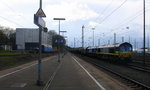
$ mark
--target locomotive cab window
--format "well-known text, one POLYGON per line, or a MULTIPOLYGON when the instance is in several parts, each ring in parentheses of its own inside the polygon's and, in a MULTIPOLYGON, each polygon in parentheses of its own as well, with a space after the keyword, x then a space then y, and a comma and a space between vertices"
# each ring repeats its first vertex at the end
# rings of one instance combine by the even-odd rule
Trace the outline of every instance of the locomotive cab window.
POLYGON ((120 46, 120 51, 132 51, 132 47, 128 45, 123 45, 125 46, 120 46))

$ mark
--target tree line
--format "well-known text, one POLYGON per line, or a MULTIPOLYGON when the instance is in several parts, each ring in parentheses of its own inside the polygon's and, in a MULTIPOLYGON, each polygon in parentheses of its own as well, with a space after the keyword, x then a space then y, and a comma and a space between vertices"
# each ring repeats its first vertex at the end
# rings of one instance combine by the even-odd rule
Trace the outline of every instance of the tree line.
POLYGON ((14 29, 12 28, 0 26, 0 45, 14 45, 16 40, 15 35, 16 37, 15 33, 16 34, 14 29))

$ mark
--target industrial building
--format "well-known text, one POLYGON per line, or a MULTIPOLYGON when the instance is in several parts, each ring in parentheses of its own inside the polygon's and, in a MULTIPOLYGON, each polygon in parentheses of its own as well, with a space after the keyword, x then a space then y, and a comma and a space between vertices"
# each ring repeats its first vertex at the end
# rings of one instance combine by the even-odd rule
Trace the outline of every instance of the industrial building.
MULTIPOLYGON (((16 41, 17 49, 20 50, 31 50, 38 49, 39 41, 39 29, 35 28, 16 28, 16 41)), ((52 48, 52 38, 48 33, 47 31, 42 31, 42 43, 41 41, 42 46, 47 47, 52 48)))

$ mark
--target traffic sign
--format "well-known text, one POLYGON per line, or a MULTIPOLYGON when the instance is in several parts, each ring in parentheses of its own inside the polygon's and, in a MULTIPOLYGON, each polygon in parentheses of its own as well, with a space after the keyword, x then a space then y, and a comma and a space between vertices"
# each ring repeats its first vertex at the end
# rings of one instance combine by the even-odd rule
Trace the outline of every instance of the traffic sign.
POLYGON ((38 26, 45 27, 46 26, 45 21, 42 19, 43 18, 34 14, 34 24, 36 24, 38 26))
POLYGON ((37 12, 36 11, 36 16, 45 17, 46 17, 46 16, 43 10, 41 9, 43 8, 39 8, 37 12))

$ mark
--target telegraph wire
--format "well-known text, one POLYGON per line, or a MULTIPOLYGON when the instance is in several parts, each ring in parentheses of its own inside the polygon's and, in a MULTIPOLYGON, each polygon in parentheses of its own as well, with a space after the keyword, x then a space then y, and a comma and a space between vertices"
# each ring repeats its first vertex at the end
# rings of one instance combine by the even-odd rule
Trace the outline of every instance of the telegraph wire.
MULTIPOLYGON (((2 5, 8 8, 8 9, 15 13, 20 13, 18 12, 14 9, 8 5, 8 4, 3 1, 0 1, 5 5, 2 5)), ((22 15, 18 14, 17 16, 19 16, 25 18, 24 21, 25 19, 27 23, 30 23, 26 20, 28 19, 22 15)))
MULTIPOLYGON (((142 12, 140 13, 134 17, 130 19, 124 23, 119 26, 115 29, 113 31, 117 30, 119 28, 125 24, 126 24, 134 20, 138 17, 144 14, 142 12)), ((146 12, 149 12, 150 10, 150 9, 147 9, 146 12)))
MULTIPOLYGON (((112 1, 106 6, 106 9, 105 7, 101 13, 102 15, 105 11, 106 13, 106 10, 110 7, 114 0, 110 0, 112 1)), ((93 21, 98 20, 98 18, 101 16, 99 15, 99 16, 93 21)))
MULTIPOLYGON (((131 17, 131 19, 128 19, 128 21, 121 25, 123 25, 127 23, 132 21, 143 14, 143 13, 140 13, 134 17, 131 17)), ((119 29, 113 29, 112 31, 108 32, 108 34, 104 33, 106 34, 105 38, 108 38, 106 37, 110 36, 110 34, 113 34, 111 32, 119 29)), ((131 31, 127 31, 125 32, 117 33, 117 35, 124 34, 128 33, 129 32, 131 31)), ((149 12, 150 10, 150 9, 147 9, 146 12, 149 12)), ((141 11, 142 12, 142 10, 138 11, 139 13, 141 11)), ((121 26, 117 27, 119 28, 121 26)), ((136 14, 137 14, 137 13, 136 12, 136 14)), ((121 30, 119 30, 119 31, 120 31, 121 30)), ((103 40, 103 42, 104 42, 104 41, 103 40)))
POLYGON ((123 6, 125 4, 127 0, 124 1, 120 4, 122 5, 120 5, 109 14, 98 24, 101 24, 106 20, 115 12, 120 8, 122 7, 120 6, 123 6))
MULTIPOLYGON (((136 13, 131 17, 130 16, 128 20, 128 18, 124 20, 126 21, 125 22, 119 25, 118 26, 117 28, 113 29, 109 32, 108 32, 107 36, 109 36, 111 33, 112 32, 117 30, 122 26, 134 20, 138 17, 142 15, 142 13, 143 15, 142 10, 141 10, 136 13), (134 16, 134 17, 133 18, 133 16, 134 16)), ((150 11, 150 9, 147 9, 146 12, 150 11)), ((117 26, 117 25, 116 24, 116 26, 117 26)))
POLYGON ((25 27, 15 22, 4 17, 0 16, 0 18, 1 18, 12 23, 24 28, 25 27))
MULTIPOLYGON (((127 0, 124 0, 121 4, 110 13, 99 23, 97 24, 101 24, 105 21, 115 12, 119 9, 125 4, 127 0)), ((112 0, 112 2, 110 4, 114 1, 112 0)), ((97 26, 93 27, 96 28, 96 27, 97 26)))

